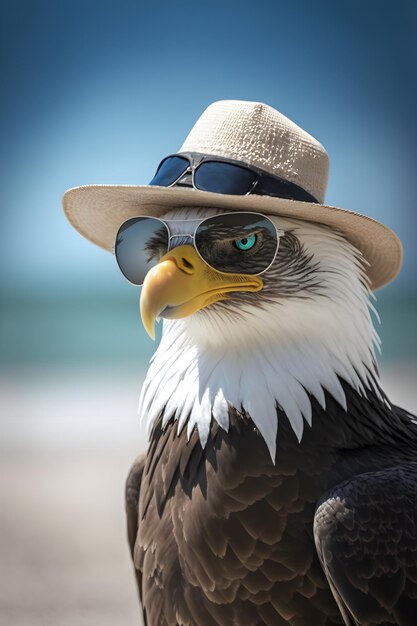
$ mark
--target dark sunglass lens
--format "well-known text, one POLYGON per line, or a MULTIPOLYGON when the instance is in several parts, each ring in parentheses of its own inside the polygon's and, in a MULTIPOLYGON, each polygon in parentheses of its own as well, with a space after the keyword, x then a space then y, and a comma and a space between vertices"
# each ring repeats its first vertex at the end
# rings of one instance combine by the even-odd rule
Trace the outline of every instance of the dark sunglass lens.
POLYGON ((201 164, 196 170, 194 174, 194 179, 196 187, 200 190, 235 195, 244 195, 250 191, 257 179, 257 175, 246 168, 224 162, 206 161, 201 164))
POLYGON ((146 275, 151 268, 158 263, 159 259, 167 252, 168 246, 169 236, 167 228, 164 223, 157 219, 145 217, 135 217, 124 222, 117 233, 115 247, 115 256, 120 269, 126 278, 131 282, 137 285, 143 284, 146 275))
POLYGON ((195 237, 196 248, 204 260, 212 267, 223 272, 255 275, 263 272, 270 266, 274 259, 278 248, 278 240, 276 228, 268 218, 255 213, 238 213, 219 215, 207 219, 198 226, 195 237))
POLYGON ((155 175, 149 184, 151 185, 164 186, 168 186, 175 182, 186 170, 189 166, 189 161, 182 157, 174 156, 172 157, 168 157, 161 162, 155 175))

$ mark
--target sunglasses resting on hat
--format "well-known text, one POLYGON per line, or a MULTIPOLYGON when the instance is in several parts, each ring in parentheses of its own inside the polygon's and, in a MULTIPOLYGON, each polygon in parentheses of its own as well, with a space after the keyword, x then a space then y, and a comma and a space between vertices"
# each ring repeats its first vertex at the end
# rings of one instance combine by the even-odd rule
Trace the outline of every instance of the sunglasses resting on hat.
POLYGON ((142 285, 149 270, 156 265, 160 260, 180 239, 182 243, 193 244, 200 257, 212 268, 223 273, 235 273, 251 275, 259 275, 266 271, 274 261, 278 250, 280 236, 285 234, 277 228, 269 218, 259 213, 239 212, 234 211, 199 220, 164 220, 155 217, 141 216, 130 218, 121 225, 117 233, 114 250, 119 268, 128 281, 136 285, 142 285), (190 224, 190 233, 172 234, 172 227, 180 223, 190 224))
POLYGON ((280 177, 272 175, 258 168, 229 159, 200 153, 185 152, 167 156, 160 163, 154 176, 149 185, 169 187, 174 186, 191 186, 199 190, 234 195, 247 195, 252 193, 315 203, 319 201, 298 185, 280 177))

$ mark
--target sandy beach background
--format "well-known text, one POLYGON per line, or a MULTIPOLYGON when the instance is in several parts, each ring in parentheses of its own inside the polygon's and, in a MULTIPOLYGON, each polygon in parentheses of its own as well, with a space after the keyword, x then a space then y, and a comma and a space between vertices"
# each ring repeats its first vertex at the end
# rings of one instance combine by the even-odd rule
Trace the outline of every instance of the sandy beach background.
POLYGON ((414 130, 415 122, 415 45, 416 3, 408 0, 386 3, 382 12, 378 2, 274 2, 270 0, 150 2, 108 0, 34 1, 0 3, 0 20, 3 26, 0 59, 2 82, 0 164, 0 626, 133 626, 140 623, 134 578, 126 541, 123 496, 125 478, 133 458, 146 446, 136 412, 144 370, 155 347, 143 331, 139 316, 139 292, 122 278, 114 258, 76 232, 63 213, 61 201, 65 189, 88 184, 145 184, 151 180, 161 159, 178 150, 203 110, 215 100, 232 99, 263 102, 277 109, 320 141, 331 158, 326 204, 359 212, 383 222, 397 233, 404 245, 404 265, 396 281, 377 293, 383 351, 379 361, 385 386, 393 400, 417 412, 417 269, 414 130))

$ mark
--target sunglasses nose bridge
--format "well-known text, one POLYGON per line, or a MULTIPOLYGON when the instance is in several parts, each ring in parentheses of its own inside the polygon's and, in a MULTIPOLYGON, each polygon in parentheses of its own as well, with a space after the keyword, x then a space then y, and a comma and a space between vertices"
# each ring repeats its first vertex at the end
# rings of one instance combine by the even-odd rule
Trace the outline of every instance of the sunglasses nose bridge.
POLYGON ((188 164, 187 168, 183 172, 174 184, 178 184, 181 181, 186 184, 191 183, 191 186, 198 190, 198 188, 195 183, 195 176, 196 172, 199 168, 204 162, 204 157, 196 158, 192 159, 187 155, 188 164), (187 179, 184 181, 183 179, 187 179))
POLYGON ((172 186, 171 187, 176 185, 181 186, 194 186, 194 171, 191 166, 192 165, 189 165, 170 186, 172 186))
POLYGON ((170 235, 168 245, 168 252, 182 245, 194 245, 194 234, 188 233, 181 233, 177 234, 170 235))

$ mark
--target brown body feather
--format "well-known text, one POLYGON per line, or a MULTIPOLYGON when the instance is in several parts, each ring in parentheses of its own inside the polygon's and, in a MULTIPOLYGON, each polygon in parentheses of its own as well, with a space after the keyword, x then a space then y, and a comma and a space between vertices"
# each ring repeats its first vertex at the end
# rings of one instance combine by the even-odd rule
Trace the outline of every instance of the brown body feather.
MULTIPOLYGON (((331 397, 327 396, 327 410, 323 411, 313 399, 313 426, 305 431, 302 441, 298 442, 284 414, 280 413, 277 446, 277 463, 273 465, 265 444, 248 416, 231 411, 229 433, 213 424, 207 445, 203 451, 195 430, 188 441, 184 430, 178 437, 176 424, 171 421, 163 431, 160 420, 154 427, 146 457, 135 464, 127 483, 128 528, 146 626, 228 626, 283 625, 300 626, 328 626, 345 623, 354 624, 349 607, 343 613, 335 599, 316 547, 313 529, 317 504, 327 490, 364 473, 407 464, 416 459, 417 429, 401 409, 390 409, 373 396, 363 399, 345 385, 349 413, 344 412, 331 397)), ((406 594, 406 580, 397 597, 406 594)))

